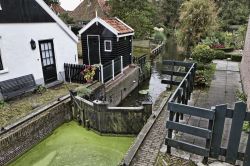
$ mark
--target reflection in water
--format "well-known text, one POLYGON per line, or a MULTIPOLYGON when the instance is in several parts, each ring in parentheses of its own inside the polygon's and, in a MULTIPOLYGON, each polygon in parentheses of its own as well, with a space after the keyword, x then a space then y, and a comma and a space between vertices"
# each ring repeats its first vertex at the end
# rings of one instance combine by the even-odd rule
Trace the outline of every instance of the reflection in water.
POLYGON ((141 85, 124 100, 120 106, 137 106, 141 105, 141 101, 147 100, 148 98, 154 103, 158 97, 162 92, 166 90, 167 85, 165 84, 161 84, 161 80, 164 79, 169 79, 167 75, 161 74, 161 70, 163 69, 162 61, 165 60, 177 60, 181 61, 184 60, 184 56, 182 56, 180 50, 179 52, 178 47, 174 40, 169 40, 166 45, 165 49, 163 49, 163 51, 152 63, 152 74, 150 79, 146 81, 144 81, 141 85), (149 93, 147 96, 138 94, 139 90, 143 90, 145 89, 149 89, 149 93))

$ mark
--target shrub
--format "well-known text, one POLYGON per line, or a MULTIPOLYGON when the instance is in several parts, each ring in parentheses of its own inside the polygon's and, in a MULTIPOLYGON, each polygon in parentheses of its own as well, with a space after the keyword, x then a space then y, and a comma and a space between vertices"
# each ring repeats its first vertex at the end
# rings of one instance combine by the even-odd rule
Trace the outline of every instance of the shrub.
POLYGON ((81 86, 77 88, 76 89, 78 97, 79 96, 85 98, 89 96, 92 92, 93 91, 84 85, 82 86, 81 86))
POLYGON ((0 108, 3 108, 5 106, 5 102, 2 100, 0 100, 0 108))
POLYGON ((215 50, 214 53, 214 59, 220 59, 221 60, 226 59, 226 56, 224 51, 220 50, 215 50))
POLYGON ((205 71, 203 70, 198 70, 197 72, 196 70, 195 83, 195 87, 203 88, 207 86, 208 84, 208 82, 206 78, 205 71))
POLYGON ((161 43, 159 42, 164 42, 166 40, 166 36, 165 36, 164 32, 159 31, 155 31, 154 36, 153 34, 154 42, 159 43, 157 42, 161 43))
POLYGON ((47 90, 47 88, 41 85, 37 86, 37 87, 34 92, 38 94, 42 94, 46 92, 47 90))
POLYGON ((231 60, 237 62, 241 62, 242 58, 242 56, 240 55, 232 55, 231 58, 231 60))
POLYGON ((214 58, 214 53, 215 51, 208 46, 206 45, 197 45, 194 49, 192 53, 192 57, 195 61, 206 64, 206 63, 210 63, 214 58))
POLYGON ((230 52, 234 51, 234 48, 233 47, 229 47, 227 48, 216 48, 216 50, 220 50, 226 52, 230 52))

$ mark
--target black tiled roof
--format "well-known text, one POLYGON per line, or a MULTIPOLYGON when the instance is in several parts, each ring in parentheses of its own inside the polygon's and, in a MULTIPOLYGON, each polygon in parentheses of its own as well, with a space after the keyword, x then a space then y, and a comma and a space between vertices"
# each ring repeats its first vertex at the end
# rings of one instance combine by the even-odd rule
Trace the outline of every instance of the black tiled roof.
POLYGON ((34 0, 0 0, 0 3, 2 10, 0 10, 0 23, 33 23, 50 22, 54 22, 56 21, 34 0))

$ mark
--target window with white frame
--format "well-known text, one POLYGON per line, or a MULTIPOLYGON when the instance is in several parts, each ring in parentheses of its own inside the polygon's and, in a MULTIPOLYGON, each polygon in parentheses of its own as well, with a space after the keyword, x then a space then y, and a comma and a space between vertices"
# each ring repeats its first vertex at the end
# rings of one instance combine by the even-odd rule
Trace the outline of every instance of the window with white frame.
POLYGON ((106 52, 112 52, 112 41, 110 40, 105 40, 104 43, 104 47, 106 52))
POLYGON ((0 50, 0 70, 3 70, 3 65, 2 61, 1 48, 0 50))

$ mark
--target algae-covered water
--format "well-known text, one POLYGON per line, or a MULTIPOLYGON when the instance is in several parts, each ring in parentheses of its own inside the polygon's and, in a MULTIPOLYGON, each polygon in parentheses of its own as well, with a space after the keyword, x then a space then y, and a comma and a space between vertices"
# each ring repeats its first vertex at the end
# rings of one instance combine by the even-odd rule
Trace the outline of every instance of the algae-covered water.
POLYGON ((87 130, 80 126, 75 122, 71 122, 63 125, 54 131, 53 134, 33 148, 15 161, 9 165, 14 166, 114 166, 118 165, 134 140, 134 137, 121 137, 101 136, 91 131, 87 131, 87 130))

